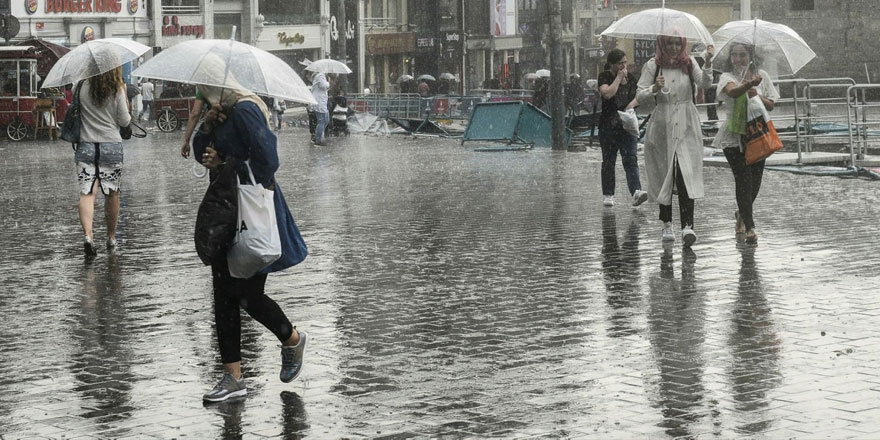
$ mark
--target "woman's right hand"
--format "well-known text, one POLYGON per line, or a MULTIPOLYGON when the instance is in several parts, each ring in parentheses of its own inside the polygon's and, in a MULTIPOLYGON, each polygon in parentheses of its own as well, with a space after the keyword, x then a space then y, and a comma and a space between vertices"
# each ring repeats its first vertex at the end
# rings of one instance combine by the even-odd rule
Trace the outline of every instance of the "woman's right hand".
POLYGON ((665 87, 665 79, 664 77, 662 74, 658 75, 654 86, 654 93, 658 93, 661 89, 665 87))

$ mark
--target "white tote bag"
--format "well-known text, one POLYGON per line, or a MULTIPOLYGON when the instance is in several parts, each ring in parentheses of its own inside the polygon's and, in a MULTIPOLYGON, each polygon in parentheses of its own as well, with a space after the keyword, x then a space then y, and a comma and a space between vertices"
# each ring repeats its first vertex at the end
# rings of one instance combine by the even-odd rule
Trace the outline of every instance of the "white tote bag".
POLYGON ((250 278, 262 269, 279 259, 282 253, 281 248, 281 242, 277 225, 274 202, 274 191, 266 189, 256 181, 247 160, 245 161, 251 181, 250 185, 243 184, 239 176, 238 185, 238 228, 230 249, 227 254, 227 261, 230 274, 236 278, 250 278))

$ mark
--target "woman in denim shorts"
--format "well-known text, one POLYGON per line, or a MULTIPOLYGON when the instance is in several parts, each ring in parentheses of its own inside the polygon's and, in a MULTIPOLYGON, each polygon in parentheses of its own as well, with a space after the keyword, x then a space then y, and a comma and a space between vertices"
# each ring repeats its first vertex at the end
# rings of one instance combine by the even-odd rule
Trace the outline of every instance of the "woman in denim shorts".
POLYGON ((117 246, 116 231, 119 213, 119 195, 123 161, 122 139, 119 132, 120 127, 128 126, 131 122, 130 111, 120 67, 87 79, 82 84, 79 91, 82 127, 75 154, 80 194, 79 207, 79 217, 84 233, 84 250, 87 255, 92 256, 97 254, 92 227, 96 192, 99 187, 105 198, 105 218, 107 229, 106 243, 109 250, 117 246))

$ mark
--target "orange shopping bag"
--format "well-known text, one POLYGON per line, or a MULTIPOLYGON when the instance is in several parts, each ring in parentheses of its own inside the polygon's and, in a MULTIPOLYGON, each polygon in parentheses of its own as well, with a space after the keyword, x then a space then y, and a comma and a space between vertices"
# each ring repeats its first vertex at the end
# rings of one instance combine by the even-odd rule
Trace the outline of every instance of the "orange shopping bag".
POLYGON ((781 149, 783 145, 779 138, 771 119, 759 96, 756 96, 749 99, 748 108, 748 120, 746 124, 746 133, 743 135, 746 146, 745 154, 746 164, 750 165, 765 159, 775 152, 781 149))

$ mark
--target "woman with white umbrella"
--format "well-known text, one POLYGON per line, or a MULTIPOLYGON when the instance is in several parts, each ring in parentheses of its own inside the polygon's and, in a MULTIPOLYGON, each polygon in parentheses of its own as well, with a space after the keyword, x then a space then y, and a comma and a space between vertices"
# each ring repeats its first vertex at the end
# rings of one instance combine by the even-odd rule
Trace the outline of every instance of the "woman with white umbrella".
POLYGON ((85 235, 84 248, 86 255, 96 255, 97 251, 94 242, 93 227, 94 207, 96 196, 96 190, 100 188, 105 197, 105 218, 107 230, 107 248, 112 249, 117 246, 116 233, 120 202, 119 198, 123 161, 123 149, 120 128, 131 124, 130 105, 122 78, 122 68, 118 67, 82 82, 76 93, 80 102, 81 120, 80 140, 76 145, 75 156, 78 172, 78 179, 80 187, 79 218, 85 235))
MULTIPOLYGON (((296 227, 274 177, 279 165, 277 153, 277 139, 270 127, 271 114, 265 104, 257 95, 240 87, 225 88, 199 84, 198 91, 211 105, 202 126, 193 139, 195 158, 209 169, 215 170, 228 160, 237 159, 239 164, 247 159, 252 175, 257 183, 274 191, 276 218, 282 245, 283 258, 248 278, 238 278, 231 276, 226 258, 217 258, 212 263, 215 326, 225 374, 215 387, 203 396, 203 401, 216 402, 246 395, 247 389, 241 370, 241 331, 240 308, 244 308, 247 313, 270 330, 281 343, 282 366, 280 376, 282 382, 290 382, 298 376, 302 367, 307 334, 296 329, 276 302, 265 294, 265 285, 268 273, 282 270, 292 265, 284 257, 298 233, 292 232, 296 227)), ((224 75, 223 63, 214 63, 214 75, 224 75)), ((227 75, 226 84, 234 84, 235 80, 227 75)), ((243 174, 240 166, 237 174, 243 174)))
POLYGON ((117 245, 116 234, 120 202, 120 185, 123 161, 122 139, 119 129, 131 123, 130 106, 122 76, 121 66, 151 49, 147 46, 130 40, 115 38, 88 41, 64 55, 47 74, 42 87, 48 88, 77 83, 74 100, 79 102, 80 110, 79 116, 80 126, 79 139, 73 139, 80 191, 80 198, 78 206, 79 218, 84 234, 84 250, 86 255, 92 256, 97 254, 93 232, 94 205, 96 197, 95 191, 100 188, 105 197, 105 218, 107 229, 106 247, 113 250, 117 245))
POLYGON ((695 104, 696 87, 707 88, 712 84, 712 73, 711 64, 715 46, 709 44, 702 71, 694 58, 686 52, 687 39, 677 32, 677 36, 660 35, 657 39, 656 55, 643 66, 636 99, 642 108, 654 109, 646 128, 645 143, 645 167, 648 180, 648 197, 660 204, 660 219, 663 223, 662 238, 664 242, 675 241, 672 223, 672 205, 673 187, 678 191, 682 240, 685 247, 690 247, 696 240, 694 229, 694 199, 703 197, 702 158, 702 136, 699 114, 695 104))
MULTIPOLYGON (((736 194, 737 210, 735 214, 737 234, 745 234, 745 241, 756 242, 757 237, 753 215, 753 204, 759 192, 763 174, 765 161, 761 160, 750 165, 746 165, 745 150, 742 134, 729 131, 728 119, 720 124, 718 133, 713 143, 713 147, 722 148, 734 175, 736 194)), ((717 99, 722 102, 722 107, 731 116, 735 100, 746 94, 749 99, 759 97, 761 104, 769 111, 773 110, 775 101, 779 99, 779 94, 770 80, 767 71, 757 69, 754 46, 743 42, 735 42, 729 47, 727 65, 730 71, 722 73, 717 86, 717 99)), ((750 100, 747 105, 754 105, 750 100)))

